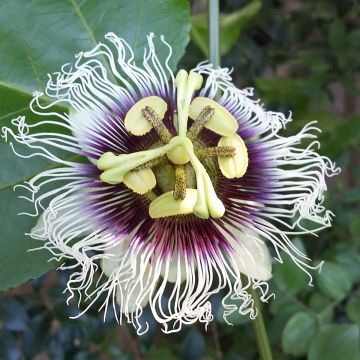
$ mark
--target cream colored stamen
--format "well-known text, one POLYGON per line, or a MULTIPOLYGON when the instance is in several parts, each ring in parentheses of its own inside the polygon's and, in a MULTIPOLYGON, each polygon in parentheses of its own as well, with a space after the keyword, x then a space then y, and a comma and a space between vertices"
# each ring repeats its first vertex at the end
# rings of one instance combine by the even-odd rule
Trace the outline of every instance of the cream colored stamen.
POLYGON ((157 96, 152 96, 141 99, 133 105, 127 113, 124 120, 124 125, 128 132, 136 136, 141 136, 149 132, 153 127, 151 123, 144 116, 142 111, 146 106, 151 107, 160 119, 163 119, 165 114, 167 110, 167 103, 161 98, 157 96))
POLYGON ((203 109, 207 106, 209 106, 215 110, 213 116, 208 120, 204 126, 208 129, 222 136, 231 136, 235 135, 238 129, 238 125, 236 120, 232 114, 223 106, 211 99, 203 97, 196 97, 191 103, 189 110, 189 117, 194 120, 198 118, 203 109))
POLYGON ((187 137, 191 140, 193 141, 195 140, 202 129, 215 113, 215 109, 207 105, 202 110, 190 128, 187 133, 187 137))
POLYGON ((154 174, 151 169, 147 168, 148 169, 144 169, 137 171, 130 171, 124 175, 123 182, 125 185, 136 193, 141 195, 145 194, 151 190, 156 186, 156 179, 154 174))
POLYGON ((154 109, 149 106, 144 106, 146 107, 142 109, 142 113, 145 118, 149 121, 156 131, 159 137, 164 144, 169 143, 172 137, 172 136, 167 128, 161 120, 159 116, 155 111, 154 109))
POLYGON ((245 173, 247 169, 248 165, 248 155, 246 146, 244 142, 239 135, 235 134, 237 135, 230 137, 222 137, 218 143, 219 147, 226 146, 232 147, 236 149, 236 154, 232 157, 219 157, 218 160, 219 167, 223 175, 229 179, 242 177, 245 173))
POLYGON ((199 149, 195 151, 195 155, 200 159, 208 157, 231 157, 235 156, 236 152, 236 151, 235 147, 231 146, 219 146, 217 147, 211 147, 199 149))
POLYGON ((182 200, 175 200, 173 196, 173 191, 168 192, 163 194, 152 201, 149 207, 149 214, 151 218, 159 218, 180 215, 191 214, 195 205, 197 196, 197 191, 194 189, 186 189, 186 197, 182 200))

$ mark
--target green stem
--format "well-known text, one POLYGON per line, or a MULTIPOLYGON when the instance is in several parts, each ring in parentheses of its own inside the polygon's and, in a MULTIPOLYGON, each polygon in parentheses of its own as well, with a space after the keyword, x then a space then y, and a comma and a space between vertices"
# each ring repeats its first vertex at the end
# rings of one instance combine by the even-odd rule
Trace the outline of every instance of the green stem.
MULTIPOLYGON (((208 7, 209 29, 209 59, 212 64, 216 67, 220 66, 219 36, 219 0, 208 0, 208 7)), ((272 355, 266 330, 261 310, 261 303, 258 295, 254 289, 250 286, 249 292, 254 300, 254 304, 258 311, 257 317, 252 321, 252 323, 256 339, 258 350, 262 360, 273 360, 272 355)))
POLYGON ((208 0, 208 14, 209 36, 209 59, 212 64, 216 67, 220 66, 219 38, 219 0, 208 0))
POLYGON ((254 300, 255 306, 258 310, 257 317, 252 321, 252 325, 255 333, 257 345, 260 356, 262 360, 272 360, 272 355, 266 330, 261 310, 261 303, 258 295, 256 291, 251 286, 249 292, 254 300))

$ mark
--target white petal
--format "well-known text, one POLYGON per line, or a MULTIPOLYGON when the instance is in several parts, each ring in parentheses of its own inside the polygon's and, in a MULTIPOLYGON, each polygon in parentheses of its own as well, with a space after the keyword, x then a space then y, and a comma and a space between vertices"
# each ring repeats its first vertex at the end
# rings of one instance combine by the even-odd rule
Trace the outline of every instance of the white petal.
POLYGON ((124 254, 123 250, 125 245, 125 240, 121 240, 120 242, 113 247, 105 251, 104 254, 108 255, 109 257, 101 259, 101 267, 104 273, 107 277, 111 277, 110 276, 116 268, 120 265, 122 257, 124 254))
POLYGON ((231 233, 235 234, 236 240, 228 235, 226 236, 233 250, 233 254, 234 260, 240 272, 251 278, 264 281, 269 280, 272 276, 271 269, 272 271, 271 257, 268 249, 264 242, 254 232, 244 231, 240 232, 240 231, 231 226, 227 226, 227 227, 231 233))

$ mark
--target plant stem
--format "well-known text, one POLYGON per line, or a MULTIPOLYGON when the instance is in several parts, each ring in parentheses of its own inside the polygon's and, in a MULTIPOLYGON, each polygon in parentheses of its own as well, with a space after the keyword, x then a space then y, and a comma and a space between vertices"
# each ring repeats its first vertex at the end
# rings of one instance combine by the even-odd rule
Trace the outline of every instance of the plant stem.
MULTIPOLYGON (((208 8, 209 30, 209 59, 212 64, 216 67, 220 67, 219 35, 219 0, 208 0, 208 8)), ((258 295, 254 289, 250 286, 249 292, 254 300, 254 304, 258 311, 257 317, 252 321, 253 328, 255 333, 258 350, 262 360, 271 360, 273 359, 265 326, 261 310, 261 303, 258 295)))
POLYGON ((208 0, 208 17, 209 39, 209 59, 212 64, 216 67, 220 66, 219 38, 219 0, 208 0))
POLYGON ((260 356, 262 360, 272 360, 272 355, 266 330, 261 310, 261 303, 258 295, 256 291, 251 286, 249 292, 254 300, 255 306, 258 310, 257 317, 252 321, 252 325, 255 333, 257 345, 260 356))

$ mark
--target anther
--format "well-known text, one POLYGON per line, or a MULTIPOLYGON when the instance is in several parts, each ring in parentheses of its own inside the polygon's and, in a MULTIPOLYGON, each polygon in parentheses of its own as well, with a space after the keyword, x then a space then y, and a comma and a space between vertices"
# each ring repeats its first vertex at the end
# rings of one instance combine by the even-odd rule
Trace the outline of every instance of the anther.
POLYGON ((202 109, 202 110, 190 128, 187 133, 187 137, 192 140, 195 140, 202 129, 205 125, 211 118, 214 114, 216 110, 208 105, 202 109))
POLYGON ((166 144, 170 142, 172 136, 169 131, 159 117, 159 115, 149 106, 144 106, 146 107, 142 109, 142 113, 145 118, 149 121, 156 131, 158 135, 162 142, 166 144))
POLYGON ((180 200, 178 199, 184 200, 186 196, 186 171, 184 166, 177 166, 175 172, 175 187, 174 189, 173 196, 175 200, 180 200))
POLYGON ((234 157, 236 153, 236 148, 232 146, 219 146, 217 147, 210 147, 199 149, 195 151, 195 155, 200 159, 208 157, 234 157))

